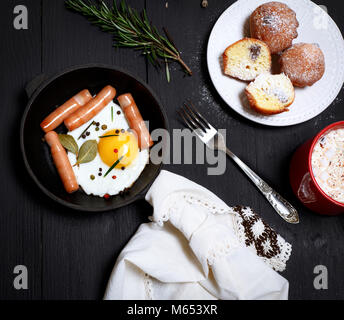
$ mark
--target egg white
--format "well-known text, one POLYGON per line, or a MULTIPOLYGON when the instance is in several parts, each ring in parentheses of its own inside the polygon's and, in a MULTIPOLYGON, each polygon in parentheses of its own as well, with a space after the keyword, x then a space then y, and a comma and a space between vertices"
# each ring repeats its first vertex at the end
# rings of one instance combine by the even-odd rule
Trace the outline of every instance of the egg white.
MULTIPOLYGON (((106 194, 112 196, 117 194, 127 188, 130 188, 139 177, 149 160, 149 151, 146 149, 139 152, 135 160, 123 170, 120 168, 114 168, 105 178, 104 176, 109 168, 101 159, 98 153, 93 161, 73 167, 76 178, 80 186, 86 194, 98 196, 102 197, 106 194), (99 175, 99 168, 102 169, 100 177, 99 175), (90 179, 92 174, 95 178, 94 180, 90 179), (116 175, 116 179, 112 178, 116 175)), ((79 147, 87 140, 95 140, 99 143, 99 137, 103 135, 107 132, 113 129, 128 129, 129 125, 120 107, 111 101, 104 109, 91 120, 75 130, 68 132, 69 135, 73 136, 79 147), (92 125, 87 131, 91 134, 85 138, 78 139, 82 132, 94 121, 100 123, 99 131, 95 130, 96 126, 92 125), (113 122, 111 119, 111 107, 113 107, 113 122), (108 126, 104 131, 101 127, 103 125, 108 126), (121 112, 118 116, 117 111, 121 112)), ((76 156, 68 151, 68 158, 73 166, 76 162, 76 156)))

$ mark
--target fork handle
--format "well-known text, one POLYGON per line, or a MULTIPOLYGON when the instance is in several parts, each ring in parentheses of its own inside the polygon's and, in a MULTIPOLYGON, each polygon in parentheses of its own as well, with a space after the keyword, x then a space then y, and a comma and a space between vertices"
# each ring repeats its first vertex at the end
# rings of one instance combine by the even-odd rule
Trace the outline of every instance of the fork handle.
POLYGON ((297 210, 286 200, 278 193, 274 190, 262 179, 253 171, 241 160, 233 153, 226 147, 226 153, 244 172, 251 180, 266 198, 275 210, 283 219, 289 223, 295 224, 299 223, 299 218, 297 210))

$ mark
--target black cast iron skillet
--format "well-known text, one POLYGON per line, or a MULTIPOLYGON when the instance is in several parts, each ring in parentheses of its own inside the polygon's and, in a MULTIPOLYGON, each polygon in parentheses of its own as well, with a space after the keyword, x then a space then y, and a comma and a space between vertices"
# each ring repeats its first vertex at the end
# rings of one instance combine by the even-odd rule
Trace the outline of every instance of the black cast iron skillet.
MULTIPOLYGON (((86 195, 82 190, 69 194, 65 191, 52 161, 49 146, 42 140, 44 133, 40 127, 41 121, 53 110, 81 90, 86 88, 90 90, 91 94, 95 94, 108 84, 117 89, 117 96, 124 93, 132 93, 144 119, 149 122, 150 131, 159 128, 168 129, 167 117, 159 100, 150 88, 140 79, 119 68, 106 65, 93 64, 89 65, 79 66, 70 68, 44 81, 44 74, 32 81, 26 88, 29 97, 29 101, 21 121, 20 142, 26 168, 33 179, 40 189, 53 200, 70 208, 83 211, 100 212, 118 208, 143 198, 149 187, 153 182, 161 170, 162 164, 157 165, 150 163, 146 166, 139 178, 126 194, 114 196, 107 200, 99 197, 86 195)), ((66 128, 62 125, 55 131, 59 133, 66 132, 66 128)))

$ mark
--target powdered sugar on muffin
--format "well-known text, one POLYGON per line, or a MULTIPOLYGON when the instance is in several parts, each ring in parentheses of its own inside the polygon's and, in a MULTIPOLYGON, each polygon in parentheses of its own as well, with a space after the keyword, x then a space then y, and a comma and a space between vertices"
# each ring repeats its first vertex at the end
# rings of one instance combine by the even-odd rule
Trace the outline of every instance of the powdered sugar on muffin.
POLYGON ((325 70, 325 59, 322 51, 319 46, 320 45, 315 44, 299 43, 294 45, 283 53, 280 59, 281 68, 281 72, 284 72, 290 78, 292 82, 295 86, 300 87, 310 86, 321 79, 324 74, 325 70))
POLYGON ((252 14, 250 18, 250 22, 251 36, 260 40, 266 42, 272 54, 278 53, 291 46, 293 39, 298 37, 297 29, 299 25, 295 12, 284 3, 276 2, 269 2, 258 7, 252 14))

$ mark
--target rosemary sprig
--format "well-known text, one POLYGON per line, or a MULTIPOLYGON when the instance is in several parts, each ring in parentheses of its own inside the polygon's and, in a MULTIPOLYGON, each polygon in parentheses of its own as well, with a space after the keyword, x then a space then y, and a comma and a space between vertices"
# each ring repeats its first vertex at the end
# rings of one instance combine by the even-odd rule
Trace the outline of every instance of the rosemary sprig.
POLYGON ((104 138, 111 137, 120 136, 116 134, 114 135, 109 135, 99 136, 99 138, 104 138))
POLYGON ((80 135, 77 140, 79 140, 82 136, 82 135, 86 133, 89 128, 93 125, 94 125, 95 121, 92 121, 89 125, 88 127, 87 125, 87 127, 80 135))
POLYGON ((192 75, 192 71, 190 69, 182 59, 180 53, 167 33, 165 36, 158 32, 157 28, 149 21, 145 10, 140 14, 134 9, 129 6, 122 0, 118 6, 116 0, 114 0, 112 8, 109 8, 104 1, 93 2, 89 0, 65 0, 66 7, 85 16, 91 23, 99 27, 104 31, 113 35, 114 39, 114 46, 119 47, 128 47, 136 50, 140 50, 154 66, 160 66, 160 61, 166 63, 166 75, 169 80, 169 73, 168 62, 175 61, 179 63, 187 74, 192 75))
POLYGON ((106 173, 105 172, 104 178, 113 170, 124 157, 125 156, 121 156, 116 162, 115 160, 115 163, 110 167, 106 173))

